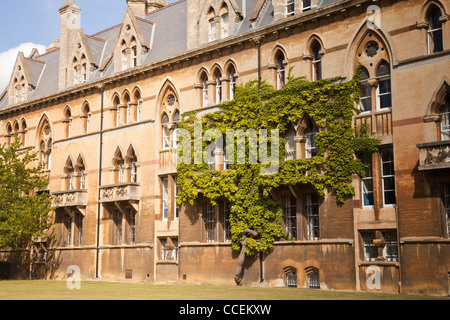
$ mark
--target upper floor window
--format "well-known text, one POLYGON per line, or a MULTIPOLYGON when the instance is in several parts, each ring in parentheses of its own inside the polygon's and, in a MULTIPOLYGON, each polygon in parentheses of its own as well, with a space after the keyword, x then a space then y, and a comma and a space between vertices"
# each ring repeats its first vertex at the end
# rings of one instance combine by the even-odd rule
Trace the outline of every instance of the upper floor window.
POLYGON ((441 141, 450 140, 450 94, 447 93, 445 106, 442 108, 441 115, 441 121, 440 125, 441 133, 441 141))
POLYGON ((382 181, 383 199, 385 205, 396 205, 395 179, 394 162, 393 147, 387 148, 381 150, 382 172, 382 181))
MULTIPOLYGON (((13 133, 12 127, 10 123, 8 123, 6 131, 7 133, 6 137, 7 139, 7 147, 11 146, 12 141, 12 137, 13 133)), ((44 144, 44 148, 45 150, 45 146, 44 144)))
POLYGON ((216 13, 213 7, 210 7, 207 14, 208 26, 208 38, 209 42, 215 41, 217 36, 216 21, 216 13))
POLYGON ((373 172, 372 159, 371 155, 365 154, 362 159, 363 163, 367 165, 367 167, 365 170, 365 176, 362 180, 362 188, 363 202, 363 206, 373 206, 374 204, 374 195, 373 172))
POLYGON ((211 42, 216 40, 216 23, 214 19, 209 21, 209 41, 211 42))
POLYGON ((317 127, 313 124, 309 127, 309 131, 306 134, 305 155, 305 159, 309 159, 317 155, 318 153, 318 149, 316 146, 316 136, 319 131, 317 127))
POLYGON ((137 50, 137 46, 133 46, 132 49, 132 66, 133 68, 137 66, 138 64, 137 50))
POLYGON ((295 14, 295 0, 286 0, 286 15, 287 17, 291 16, 295 14))
POLYGON ((64 113, 64 116, 63 123, 65 123, 65 130, 66 138, 70 138, 72 134, 72 116, 71 111, 69 107, 67 107, 64 113))
POLYGON ((84 130, 85 134, 89 134, 90 133, 91 115, 90 108, 88 103, 85 103, 82 110, 82 114, 81 116, 83 120, 84 130))
POLYGON ((216 70, 215 75, 214 73, 215 81, 215 102, 216 104, 220 104, 222 101, 222 81, 221 79, 222 75, 220 71, 221 70, 216 70))
POLYGON ((372 89, 368 82, 368 81, 370 77, 368 70, 364 67, 363 66, 362 74, 362 78, 360 92, 360 102, 359 107, 362 112, 371 111, 372 109, 372 89))
POLYGON ((285 161, 293 160, 297 160, 296 150, 295 133, 293 130, 290 130, 285 138, 286 143, 285 148, 286 150, 285 161))
POLYGON ((222 38, 225 38, 229 36, 229 15, 227 12, 226 14, 222 15, 221 19, 222 21, 222 38))
POLYGON ((442 15, 441 11, 436 5, 432 5, 428 12, 426 17, 428 25, 427 37, 428 47, 428 53, 430 54, 443 51, 443 33, 442 22, 439 20, 442 15))
POLYGON ((83 83, 87 81, 87 65, 88 64, 84 63, 82 65, 82 81, 83 83))
POLYGON ((378 69, 376 74, 378 82, 377 95, 377 109, 392 108, 391 87, 390 64, 383 60, 378 69))
POLYGON ((165 112, 162 118, 162 122, 163 144, 163 150, 166 150, 170 148, 170 129, 168 125, 169 125, 169 118, 165 112))
POLYGON ((307 11, 311 9, 311 0, 302 0, 302 11, 307 11))
POLYGON ((277 74, 277 88, 278 90, 284 87, 286 83, 285 63, 286 58, 282 51, 278 51, 278 52, 275 57, 276 66, 277 74))
POLYGON ((321 54, 322 49, 320 44, 318 40, 314 40, 311 46, 312 64, 312 79, 313 81, 317 81, 322 79, 322 52, 321 54))
POLYGON ((80 78, 79 73, 80 75, 80 68, 78 66, 78 61, 75 57, 74 59, 73 64, 73 76, 74 74, 73 80, 73 84, 75 85, 79 84, 79 80, 80 78))
POLYGON ((163 193, 162 191, 163 199, 163 218, 164 220, 168 219, 169 212, 169 188, 168 183, 169 185, 168 178, 164 178, 166 179, 163 179, 162 187, 163 193))
POLYGON ((203 73, 200 79, 201 80, 202 96, 202 106, 203 108, 208 106, 208 92, 208 76, 205 74, 207 73, 203 73))

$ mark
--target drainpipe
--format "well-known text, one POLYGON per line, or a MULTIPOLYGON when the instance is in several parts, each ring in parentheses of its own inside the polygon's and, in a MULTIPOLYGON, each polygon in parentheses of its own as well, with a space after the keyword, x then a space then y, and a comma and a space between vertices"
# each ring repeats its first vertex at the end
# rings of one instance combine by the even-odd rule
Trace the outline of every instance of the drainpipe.
POLYGON ((257 44, 258 46, 258 89, 262 88, 261 87, 261 41, 259 40, 257 44))
MULTIPOLYGON (((261 39, 258 39, 257 43, 258 51, 258 90, 262 89, 261 88, 261 39)), ((264 253, 260 252, 260 258, 259 256, 260 262, 260 283, 262 283, 264 282, 263 271, 263 254, 264 253)))
POLYGON ((101 108, 100 131, 100 136, 99 159, 99 165, 98 188, 98 197, 97 220, 97 226, 96 249, 96 279, 100 278, 99 277, 99 265, 100 243, 100 224, 101 224, 100 220, 101 218, 100 187, 102 184, 102 164, 103 130, 104 108, 104 86, 105 85, 101 84, 97 87, 101 90, 101 108))

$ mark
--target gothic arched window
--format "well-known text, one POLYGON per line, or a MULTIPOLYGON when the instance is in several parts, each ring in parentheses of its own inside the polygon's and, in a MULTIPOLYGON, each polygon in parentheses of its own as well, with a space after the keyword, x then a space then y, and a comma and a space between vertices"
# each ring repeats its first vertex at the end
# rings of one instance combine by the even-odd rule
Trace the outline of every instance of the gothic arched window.
POLYGON ((377 70, 376 75, 378 81, 377 94, 377 109, 391 108, 392 106, 391 87, 390 64, 383 60, 377 70))
POLYGON ((428 53, 430 54, 443 51, 443 33, 442 22, 439 20, 442 15, 441 11, 436 5, 432 5, 429 9, 426 17, 428 25, 427 37, 428 47, 428 53))

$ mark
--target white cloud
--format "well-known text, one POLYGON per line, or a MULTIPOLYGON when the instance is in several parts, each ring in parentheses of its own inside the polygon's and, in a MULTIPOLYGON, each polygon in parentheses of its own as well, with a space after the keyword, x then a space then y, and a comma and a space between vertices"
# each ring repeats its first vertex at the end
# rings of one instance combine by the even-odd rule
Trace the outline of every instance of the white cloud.
POLYGON ((45 53, 46 47, 42 45, 29 42, 30 43, 24 43, 15 48, 5 51, 0 53, 0 94, 6 88, 9 83, 16 59, 17 59, 18 52, 23 52, 26 58, 30 55, 33 48, 37 48, 41 54, 45 53))

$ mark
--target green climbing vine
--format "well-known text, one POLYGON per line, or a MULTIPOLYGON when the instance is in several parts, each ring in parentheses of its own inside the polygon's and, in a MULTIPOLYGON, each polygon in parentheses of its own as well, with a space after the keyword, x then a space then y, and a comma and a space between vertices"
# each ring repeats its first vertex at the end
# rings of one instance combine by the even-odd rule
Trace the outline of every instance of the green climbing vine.
MULTIPOLYGON (((303 78, 290 78, 285 87, 280 90, 276 90, 264 81, 259 89, 256 81, 251 81, 237 88, 234 100, 221 104, 219 111, 203 115, 194 112, 185 114, 178 128, 187 130, 190 134, 190 139, 181 138, 179 150, 192 150, 191 154, 180 152, 179 156, 191 157, 191 164, 182 163, 178 165, 178 183, 181 189, 178 200, 179 204, 187 202, 193 205, 202 197, 209 199, 214 206, 226 199, 230 205, 230 219, 233 249, 237 251, 241 250, 241 238, 244 230, 249 229, 258 232, 258 239, 247 238, 246 254, 250 256, 260 252, 267 252, 272 248, 275 241, 286 236, 282 227, 282 206, 271 197, 271 191, 283 185, 311 184, 319 195, 323 196, 327 190, 335 195, 338 204, 342 204, 356 193, 351 184, 353 175, 364 176, 365 166, 357 155, 376 151, 380 142, 367 132, 367 127, 354 128, 353 123, 354 116, 358 111, 355 107, 355 102, 359 101, 360 74, 358 72, 351 81, 343 82, 333 79, 311 82, 303 78), (280 138, 279 169, 275 175, 261 175, 261 169, 268 165, 262 163, 252 164, 247 151, 245 165, 235 161, 224 171, 210 170, 206 161, 195 162, 195 123, 200 121, 202 125, 202 134, 211 129, 219 130, 225 138, 228 129, 240 130, 278 129, 280 138), (284 136, 292 126, 305 118, 312 120, 319 129, 316 138, 317 155, 308 160, 298 160, 284 161, 286 153, 284 136)), ((211 142, 201 141, 203 150, 211 142)), ((247 141, 247 150, 251 142, 247 141)))

